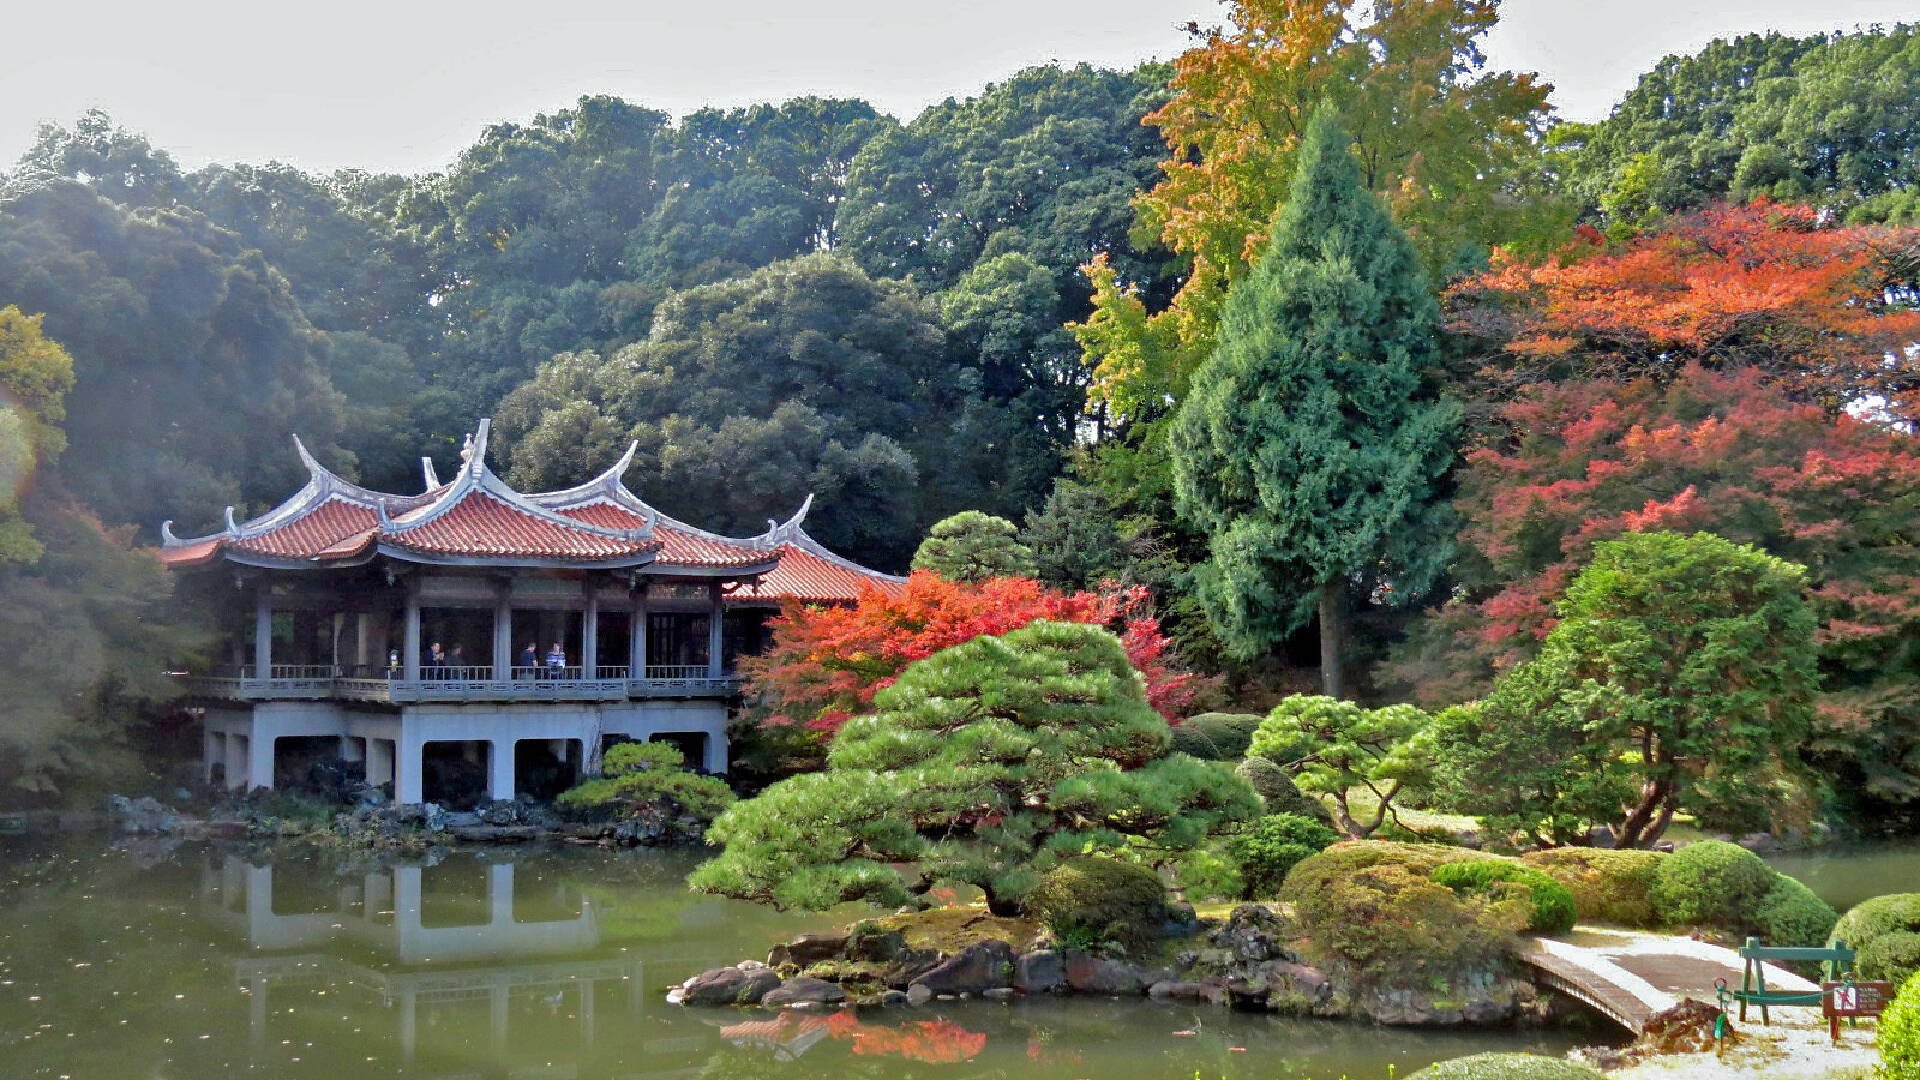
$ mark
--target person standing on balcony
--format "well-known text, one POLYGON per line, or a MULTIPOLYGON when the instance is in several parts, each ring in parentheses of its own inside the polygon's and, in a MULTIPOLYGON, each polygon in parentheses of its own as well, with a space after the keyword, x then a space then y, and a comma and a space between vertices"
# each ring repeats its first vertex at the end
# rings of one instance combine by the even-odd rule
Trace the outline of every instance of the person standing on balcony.
POLYGON ((426 679, 436 679, 444 676, 443 669, 446 663, 446 657, 442 644, 435 640, 428 648, 422 659, 422 677, 426 679))
POLYGON ((467 662, 461 645, 457 643, 451 647, 446 659, 450 670, 450 677, 458 679, 464 679, 470 676, 466 670, 467 662))
POLYGON ((560 643, 554 642, 546 655, 546 664, 548 677, 552 679, 560 679, 564 677, 564 672, 567 662, 566 655, 560 643))
POLYGON ((530 678, 537 678, 539 674, 539 668, 540 660, 535 643, 529 642, 524 648, 519 655, 516 666, 521 669, 525 669, 523 677, 530 678))

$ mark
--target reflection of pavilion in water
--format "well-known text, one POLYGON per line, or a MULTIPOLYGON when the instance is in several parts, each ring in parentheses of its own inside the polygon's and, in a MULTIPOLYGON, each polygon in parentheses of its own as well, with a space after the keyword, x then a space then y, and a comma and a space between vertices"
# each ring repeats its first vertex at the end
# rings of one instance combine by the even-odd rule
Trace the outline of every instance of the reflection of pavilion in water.
MULTIPOLYGON (((645 959, 590 957, 602 941, 595 904, 573 887, 542 882, 516 896, 514 863, 455 859, 439 866, 392 865, 320 891, 288 889, 290 903, 275 901, 276 868, 229 855, 209 862, 202 874, 202 912, 208 921, 244 939, 263 955, 236 960, 235 975, 249 997, 249 1033, 256 1061, 269 1043, 273 992, 350 986, 374 996, 383 1008, 394 1010, 401 1060, 411 1064, 418 1048, 423 1015, 432 1027, 442 1007, 468 1008, 486 1002, 487 1047, 493 1061, 505 1060, 514 1016, 543 1013, 574 1020, 571 1038, 583 1051, 593 1045, 603 1011, 609 1005, 627 1026, 645 1017, 645 959), (341 952, 375 952, 397 966, 384 970, 342 957, 341 952)), ((513 1069, 513 1076, 574 1075, 572 1067, 550 1065, 544 1070, 513 1069)), ((463 1047, 470 1054, 483 1051, 479 1044, 463 1047)))

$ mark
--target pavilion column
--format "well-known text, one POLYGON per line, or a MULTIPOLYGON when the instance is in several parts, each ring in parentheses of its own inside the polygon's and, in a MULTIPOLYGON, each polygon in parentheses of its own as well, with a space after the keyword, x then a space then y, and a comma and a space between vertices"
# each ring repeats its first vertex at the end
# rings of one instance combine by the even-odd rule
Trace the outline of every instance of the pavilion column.
POLYGON ((493 624, 492 655, 493 680, 506 682, 512 678, 511 668, 513 663, 512 640, 512 599, 511 582, 500 584, 496 596, 493 624))
POLYGON ((721 582, 714 580, 708 585, 710 605, 708 679, 716 679, 722 678, 723 652, 723 610, 721 582))
POLYGON ((272 646, 272 599, 270 582, 263 579, 258 585, 255 596, 254 657, 255 678, 264 680, 271 678, 272 646))
POLYGON ((598 634, 599 602, 597 582, 589 577, 584 586, 586 591, 582 627, 582 646, 581 651, 582 677, 589 680, 597 678, 598 656, 597 638, 598 634))
POLYGON ((408 681, 420 680, 421 642, 422 630, 418 578, 409 576, 406 587, 402 663, 402 678, 408 681))
POLYGON ((646 679, 648 625, 649 621, 648 586, 643 582, 633 589, 630 599, 630 679, 646 679))
POLYGON ((517 740, 510 738, 489 740, 488 753, 489 798, 494 801, 511 801, 515 798, 516 758, 517 740))

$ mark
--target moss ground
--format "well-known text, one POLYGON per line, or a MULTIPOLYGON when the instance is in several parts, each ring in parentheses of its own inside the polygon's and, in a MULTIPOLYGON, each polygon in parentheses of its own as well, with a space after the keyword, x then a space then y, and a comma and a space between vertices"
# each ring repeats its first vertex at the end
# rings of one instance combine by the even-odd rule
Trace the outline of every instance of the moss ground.
POLYGON ((933 908, 920 912, 893 915, 877 920, 881 928, 903 932, 910 947, 933 949, 953 953, 982 941, 998 940, 1020 950, 1037 936, 1039 927, 1028 919, 993 916, 982 904, 933 908))

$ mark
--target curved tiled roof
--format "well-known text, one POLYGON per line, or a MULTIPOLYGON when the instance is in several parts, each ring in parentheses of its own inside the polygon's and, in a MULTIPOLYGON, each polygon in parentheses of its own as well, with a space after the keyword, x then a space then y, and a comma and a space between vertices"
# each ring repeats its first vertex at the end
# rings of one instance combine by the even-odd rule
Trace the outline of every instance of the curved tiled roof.
POLYGON ((621 479, 636 452, 633 446, 609 471, 578 487, 544 493, 520 494, 491 472, 485 462, 489 422, 483 419, 464 452, 460 473, 443 484, 426 458, 422 463, 427 490, 413 496, 377 492, 346 481, 323 467, 294 440, 311 479, 299 492, 269 512, 240 524, 229 507, 223 531, 188 541, 174 537, 169 523, 162 524, 162 560, 181 569, 224 557, 236 562, 295 569, 357 564, 377 555, 410 562, 575 568, 645 568, 652 574, 731 578, 756 583, 731 594, 734 602, 852 602, 867 588, 897 589, 906 579, 878 573, 836 555, 808 536, 800 525, 812 503, 809 496, 797 514, 756 537, 736 538, 712 533, 660 513, 626 488, 621 479))

